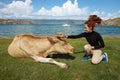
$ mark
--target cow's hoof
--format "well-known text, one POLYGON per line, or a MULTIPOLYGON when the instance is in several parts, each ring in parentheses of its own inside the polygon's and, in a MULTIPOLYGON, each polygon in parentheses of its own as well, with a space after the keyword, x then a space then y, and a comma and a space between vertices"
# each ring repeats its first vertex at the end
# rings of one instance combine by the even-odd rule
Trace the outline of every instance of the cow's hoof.
POLYGON ((68 69, 69 67, 70 66, 66 65, 65 64, 64 69, 68 69))
POLYGON ((60 67, 66 69, 68 69, 68 65, 64 63, 60 63, 60 67))

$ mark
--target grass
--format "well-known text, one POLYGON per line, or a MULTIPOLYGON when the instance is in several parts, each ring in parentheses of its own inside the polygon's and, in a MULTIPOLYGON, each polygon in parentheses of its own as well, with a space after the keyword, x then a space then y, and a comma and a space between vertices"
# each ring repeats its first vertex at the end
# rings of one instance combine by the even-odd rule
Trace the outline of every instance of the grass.
POLYGON ((12 39, 5 39, 1 38, 0 41, 0 80, 120 80, 120 42, 120 37, 105 37, 104 39, 106 46, 103 51, 108 53, 109 58, 109 62, 107 63, 101 62, 100 64, 96 65, 92 65, 90 61, 81 61, 81 59, 84 54, 83 50, 83 46, 87 43, 85 39, 69 39, 68 42, 70 42, 71 45, 74 46, 76 51, 75 52, 72 56, 72 57, 67 56, 67 58, 63 57, 58 58, 60 57, 59 56, 55 58, 55 60, 67 63, 70 67, 67 69, 62 69, 59 67, 55 65, 49 64, 39 63, 33 62, 35 61, 30 58, 14 58, 8 55, 7 49, 12 39))

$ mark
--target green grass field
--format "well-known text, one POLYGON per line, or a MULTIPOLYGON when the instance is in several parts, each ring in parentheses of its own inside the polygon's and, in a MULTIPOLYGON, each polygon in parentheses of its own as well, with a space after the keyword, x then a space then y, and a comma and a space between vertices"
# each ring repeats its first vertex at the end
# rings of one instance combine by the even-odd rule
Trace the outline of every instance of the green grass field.
POLYGON ((109 60, 110 61, 106 63, 102 62, 100 64, 96 65, 92 65, 90 61, 82 61, 81 59, 84 54, 85 54, 83 51, 83 46, 87 43, 85 39, 69 39, 68 41, 75 49, 75 53, 71 56, 65 56, 57 55, 57 57, 54 57, 56 61, 59 61, 67 63, 69 66, 69 68, 67 69, 63 69, 55 65, 50 64, 38 63, 33 60, 34 59, 28 58, 14 58, 8 55, 7 49, 12 39, 5 39, 1 38, 0 41, 0 80, 120 80, 120 37, 105 37, 104 39, 106 46, 103 51, 108 53, 109 60))

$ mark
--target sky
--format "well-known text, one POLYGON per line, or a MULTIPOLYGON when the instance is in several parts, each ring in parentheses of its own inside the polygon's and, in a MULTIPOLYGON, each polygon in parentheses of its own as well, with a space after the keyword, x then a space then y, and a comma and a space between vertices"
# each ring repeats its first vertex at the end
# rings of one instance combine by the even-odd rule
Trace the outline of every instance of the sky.
POLYGON ((0 18, 7 19, 74 19, 85 20, 87 19, 89 15, 98 15, 100 17, 104 20, 112 18, 120 17, 120 5, 119 7, 120 0, 0 0, 0 18))

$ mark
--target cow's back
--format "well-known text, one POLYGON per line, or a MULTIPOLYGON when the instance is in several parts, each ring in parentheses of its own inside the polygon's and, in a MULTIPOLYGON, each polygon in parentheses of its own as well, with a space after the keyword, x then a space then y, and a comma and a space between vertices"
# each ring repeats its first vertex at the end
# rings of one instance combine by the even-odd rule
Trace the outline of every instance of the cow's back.
POLYGON ((8 52, 11 56, 16 57, 28 57, 28 56, 24 51, 20 49, 20 41, 22 37, 22 35, 18 35, 20 36, 15 36, 15 37, 11 43, 8 48, 8 52))
POLYGON ((16 57, 27 57, 36 55, 39 56, 45 56, 48 54, 44 54, 45 52, 51 48, 54 43, 55 43, 51 37, 47 37, 43 36, 45 37, 40 37, 34 36, 30 34, 20 34, 22 35, 15 36, 15 37, 12 42, 9 46, 8 48, 8 52, 11 56, 16 57))

